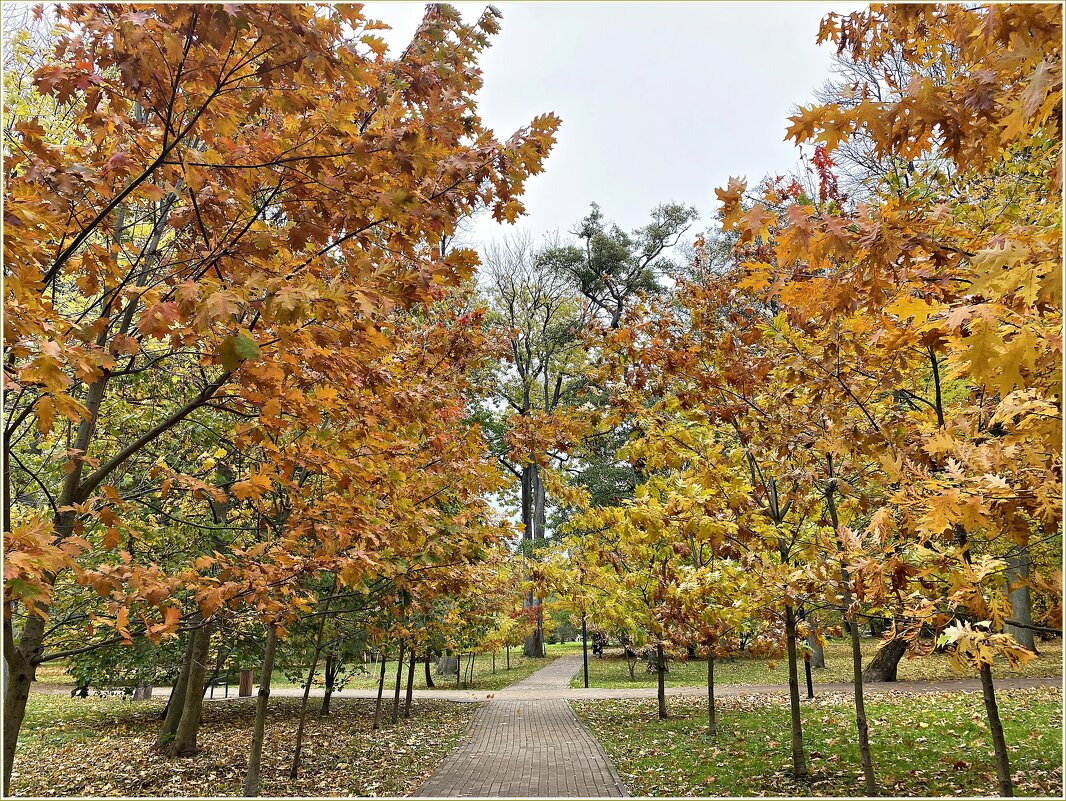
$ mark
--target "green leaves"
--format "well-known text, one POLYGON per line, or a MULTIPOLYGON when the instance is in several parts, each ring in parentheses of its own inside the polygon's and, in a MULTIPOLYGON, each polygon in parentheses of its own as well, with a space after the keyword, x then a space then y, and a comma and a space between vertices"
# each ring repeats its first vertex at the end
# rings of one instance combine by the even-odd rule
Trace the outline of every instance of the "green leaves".
POLYGON ((261 352, 257 344, 250 334, 243 332, 239 333, 224 340, 219 347, 218 354, 222 366, 229 372, 236 370, 242 362, 256 359, 260 356, 261 352))

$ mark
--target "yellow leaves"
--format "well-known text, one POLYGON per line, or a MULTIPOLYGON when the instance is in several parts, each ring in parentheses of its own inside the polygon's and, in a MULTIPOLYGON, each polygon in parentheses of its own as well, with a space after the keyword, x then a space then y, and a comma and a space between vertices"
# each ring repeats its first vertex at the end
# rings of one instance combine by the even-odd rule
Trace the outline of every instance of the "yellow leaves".
POLYGON ((1041 61, 1031 74, 1025 88, 1020 97, 1022 115, 1035 126, 1042 124, 1062 96, 1062 70, 1061 59, 1051 60, 1046 59, 1041 61))
POLYGON ((756 203, 746 212, 737 217, 733 227, 739 230, 741 234, 741 242, 749 242, 758 236, 766 240, 769 236, 769 227, 775 220, 774 215, 760 203, 756 203))
POLYGON ((718 199, 725 207, 727 214, 735 205, 739 204, 746 189, 746 181, 738 178, 730 177, 726 189, 716 188, 715 192, 718 199))
POLYGON ((998 245, 981 250, 970 260, 976 275, 970 287, 972 293, 986 296, 993 301, 1005 296, 1015 295, 1031 306, 1040 299, 1049 295, 1052 286, 1045 287, 1044 278, 1058 270, 1058 265, 1035 254, 1028 248, 1012 240, 1005 240, 998 245))
POLYGON ((970 333, 961 339, 962 350, 953 357, 956 372, 965 375, 977 384, 1000 383, 1002 374, 1001 358, 1005 350, 1002 338, 994 323, 986 319, 979 318, 973 322, 970 333))
POLYGON ((951 528, 958 521, 958 514, 955 507, 956 499, 955 494, 946 492, 927 499, 926 511, 919 521, 918 530, 928 536, 936 536, 951 528))
POLYGON ((941 311, 942 307, 931 304, 927 299, 909 294, 901 294, 885 307, 885 312, 895 316, 901 320, 911 319, 917 325, 924 324, 932 315, 941 311))
POLYGON ((238 313, 239 307, 237 298, 232 292, 224 290, 215 292, 208 296, 201 305, 194 321, 196 328, 202 331, 207 329, 214 322, 229 321, 238 313))
POLYGON ((43 435, 47 435, 52 432, 54 424, 55 410, 55 406, 53 398, 48 395, 42 395, 35 404, 35 409, 39 432, 43 435))
POLYGON ((997 656, 1005 658, 1012 669, 1016 670, 1037 656, 1018 644, 1011 636, 990 630, 991 621, 983 621, 976 624, 967 622, 955 623, 944 630, 938 639, 938 644, 950 647, 953 667, 960 670, 967 668, 978 669, 993 664, 997 656))
POLYGON ((785 140, 794 139, 797 144, 813 139, 822 121, 822 108, 815 106, 801 107, 799 113, 788 118, 791 124, 786 131, 785 140))
POLYGON ((4 560, 4 601, 22 603, 28 612, 47 618, 45 608, 52 601, 52 584, 48 576, 64 569, 76 568, 75 558, 89 545, 85 540, 71 537, 56 543, 52 524, 40 516, 34 516, 18 522, 3 536, 4 560))
POLYGON ((773 266, 765 262, 747 262, 744 264, 745 272, 745 276, 737 284, 738 288, 745 289, 755 292, 758 292, 771 285, 773 266))
POLYGON ((251 476, 246 480, 234 483, 231 488, 231 493, 240 500, 257 499, 273 488, 271 477, 260 469, 253 469, 251 476))

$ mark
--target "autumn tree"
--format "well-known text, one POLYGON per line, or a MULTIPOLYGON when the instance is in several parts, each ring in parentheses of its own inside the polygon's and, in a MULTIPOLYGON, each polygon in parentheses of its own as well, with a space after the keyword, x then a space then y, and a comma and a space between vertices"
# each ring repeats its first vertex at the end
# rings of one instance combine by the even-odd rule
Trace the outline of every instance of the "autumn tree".
MULTIPOLYGON (((47 658, 51 633, 45 623, 57 586, 92 563, 118 640, 171 633, 183 615, 173 602, 187 586, 204 618, 238 592, 225 589, 227 572, 261 588, 250 594, 282 603, 300 572, 357 563, 367 541, 337 540, 345 525, 318 527, 343 497, 347 467, 359 448, 321 438, 343 420, 346 437, 369 440, 348 415, 366 401, 386 367, 365 371, 370 384, 354 385, 329 354, 372 355, 388 348, 388 314, 431 300, 435 288, 468 278, 476 257, 467 250, 441 255, 437 244, 474 208, 488 206, 501 221, 518 216, 523 180, 540 169, 559 121, 543 116, 502 144, 480 125, 474 97, 482 82, 476 61, 498 26, 494 10, 468 26, 450 6, 432 5, 410 45, 394 59, 373 32, 378 26, 354 8, 181 6, 152 8, 76 5, 58 10, 62 27, 53 52, 35 72, 35 91, 62 110, 68 133, 58 138, 36 117, 18 118, 5 131, 5 482, 5 654, 11 675, 5 705, 5 786, 35 667, 47 658), (138 532, 127 510, 133 498, 187 493, 201 503, 285 494, 272 543, 245 544, 182 571, 162 571, 147 552, 143 561, 118 545, 138 532), (205 425, 231 439, 253 448, 255 458, 207 480, 200 471, 151 470, 188 432, 205 425), (317 443, 310 464, 267 473, 303 411, 297 436, 317 443), (299 486, 304 476, 326 490, 310 513, 299 486), (335 469, 326 457, 331 448, 346 459, 335 469), (144 474, 150 485, 134 487, 131 476, 144 474), (278 559, 298 544, 296 562, 278 559)), ((415 504, 419 496, 411 485, 400 493, 415 504)))
POLYGON ((727 225, 772 244, 762 259, 748 263, 749 281, 775 299, 787 320, 821 355, 808 361, 808 382, 836 388, 836 403, 866 420, 860 445, 881 470, 866 477, 867 487, 879 482, 885 491, 865 526, 872 541, 910 543, 910 550, 889 548, 881 558, 852 562, 855 586, 904 594, 911 640, 930 627, 981 677, 1001 794, 1012 794, 1012 781, 990 668, 997 655, 1015 665, 1032 655, 1003 631, 1011 613, 1000 575, 1006 552, 1060 536, 1061 454, 1059 450, 1061 354, 1056 336, 1061 314, 1059 210, 1058 201, 1031 203, 1023 197, 1057 198, 1061 189, 1061 11, 1047 6, 1002 6, 974 9, 947 6, 887 7, 826 19, 821 34, 853 59, 874 62, 894 48, 919 68, 895 101, 866 98, 849 108, 837 103, 804 109, 793 118, 790 137, 823 145, 828 154, 853 136, 870 136, 877 154, 911 161, 935 147, 954 169, 915 166, 911 192, 879 196, 866 205, 817 208, 808 202, 777 207, 771 197, 745 209, 742 183, 721 191, 727 225), (893 583, 917 574, 922 582, 893 583))

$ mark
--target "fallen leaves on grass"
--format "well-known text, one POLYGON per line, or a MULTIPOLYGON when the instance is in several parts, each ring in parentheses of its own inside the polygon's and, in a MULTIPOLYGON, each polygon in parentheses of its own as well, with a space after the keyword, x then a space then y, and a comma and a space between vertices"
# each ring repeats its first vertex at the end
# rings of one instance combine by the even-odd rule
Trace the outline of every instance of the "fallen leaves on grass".
MULTIPOLYGON (((241 796, 254 715, 254 701, 247 699, 206 705, 198 740, 200 754, 188 759, 167 759, 153 750, 162 702, 137 703, 33 694, 14 766, 14 791, 20 796, 241 796)), ((415 790, 460 738, 478 705, 423 700, 414 702, 411 719, 372 732, 373 700, 334 699, 330 716, 320 719, 314 706, 307 716, 300 776, 293 781, 288 778, 299 708, 299 699, 279 698, 271 701, 263 755, 261 795, 266 796, 402 796, 415 790)))
MULTIPOLYGON (((811 780, 797 784, 791 778, 788 698, 756 694, 718 700, 718 738, 706 734, 706 701, 695 698, 670 698, 668 721, 658 721, 655 700, 572 701, 574 709, 603 744, 632 796, 859 796, 864 795, 851 698, 828 693, 803 703, 804 734, 811 780)), ((900 691, 868 700, 874 760, 883 795, 906 796, 990 795, 996 790, 995 768, 980 693, 930 693, 919 696, 900 691)), ((1062 797, 1061 693, 1055 688, 1021 690, 1002 690, 997 693, 1015 775, 1017 795, 1062 797)))

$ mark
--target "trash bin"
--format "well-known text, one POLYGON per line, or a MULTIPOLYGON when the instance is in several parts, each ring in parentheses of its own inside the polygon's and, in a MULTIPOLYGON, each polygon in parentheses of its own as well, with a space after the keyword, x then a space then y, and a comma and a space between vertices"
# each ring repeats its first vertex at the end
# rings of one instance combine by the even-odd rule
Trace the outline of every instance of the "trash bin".
POLYGON ((250 697, 252 694, 252 688, 253 674, 252 670, 241 670, 239 676, 239 697, 250 697))

